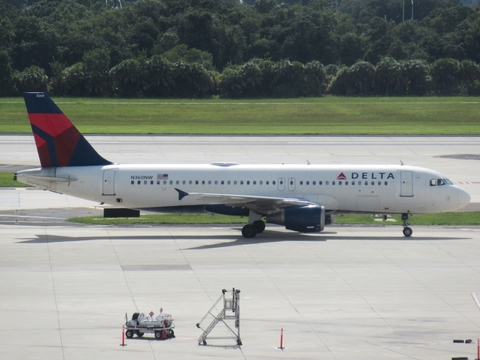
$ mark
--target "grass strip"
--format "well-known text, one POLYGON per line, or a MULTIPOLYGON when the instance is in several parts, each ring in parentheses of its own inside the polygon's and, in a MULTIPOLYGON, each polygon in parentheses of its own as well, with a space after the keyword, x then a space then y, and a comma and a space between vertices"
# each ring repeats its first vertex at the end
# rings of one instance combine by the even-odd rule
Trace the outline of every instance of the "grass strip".
MULTIPOLYGON (((103 225, 140 224, 225 224, 247 223, 247 218, 240 217, 219 215, 203 214, 172 214, 142 215, 138 218, 104 218, 99 216, 75 218, 68 219, 68 221, 77 223, 103 225)), ((420 225, 471 226, 480 225, 480 212, 451 212, 437 214, 415 215, 410 218, 410 225, 420 225)), ((398 225, 402 224, 401 216, 389 216, 387 221, 383 221, 381 217, 377 217, 370 215, 341 215, 336 217, 335 224, 362 224, 366 225, 370 224, 381 225, 398 225)))
POLYGON ((27 185, 17 181, 13 180, 14 173, 12 172, 0 172, 0 187, 27 187, 32 185, 27 185))
MULTIPOLYGON (((416 214, 410 217, 409 222, 412 225, 436 225, 455 226, 472 225, 470 226, 480 225, 480 212, 445 212, 447 213, 427 214, 416 214)), ((403 224, 400 215, 388 216, 387 221, 382 221, 383 216, 361 215, 341 215, 336 217, 335 223, 340 224, 366 224, 389 225, 396 225, 403 224)))
MULTIPOLYGON (((57 98, 54 99, 62 110, 75 124, 81 132, 88 134, 231 134, 242 135, 253 134, 300 135, 304 134, 323 135, 471 135, 480 134, 478 123, 480 116, 480 97, 438 97, 360 98, 324 96, 320 98, 241 100, 207 99, 201 100, 57 98)), ((23 98, 0 98, 0 133, 31 133, 23 98)))
POLYGON ((113 225, 126 224, 223 224, 242 223, 246 222, 246 218, 233 216, 217 215, 213 215, 205 213, 201 213, 199 214, 166 214, 146 215, 142 215, 138 218, 105 218, 97 216, 74 218, 68 219, 67 221, 86 224, 113 225))

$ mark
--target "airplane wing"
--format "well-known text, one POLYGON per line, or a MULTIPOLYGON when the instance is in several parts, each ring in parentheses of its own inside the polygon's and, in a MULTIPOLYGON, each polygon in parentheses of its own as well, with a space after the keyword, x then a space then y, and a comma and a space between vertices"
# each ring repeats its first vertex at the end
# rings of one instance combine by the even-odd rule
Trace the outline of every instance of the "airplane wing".
POLYGON ((193 192, 188 193, 177 188, 174 189, 179 193, 179 200, 182 200, 186 196, 195 197, 195 199, 204 203, 209 202, 212 204, 221 204, 230 206, 243 207, 248 208, 248 209, 261 214, 270 214, 278 212, 280 209, 291 206, 302 206, 315 204, 310 201, 296 198, 292 198, 272 197, 228 194, 206 193, 193 192))

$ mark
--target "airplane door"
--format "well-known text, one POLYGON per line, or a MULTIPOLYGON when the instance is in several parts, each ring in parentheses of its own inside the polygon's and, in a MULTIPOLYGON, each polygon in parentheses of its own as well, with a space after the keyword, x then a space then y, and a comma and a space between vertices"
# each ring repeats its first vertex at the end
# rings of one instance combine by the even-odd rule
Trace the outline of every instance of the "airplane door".
POLYGON ((289 178, 288 181, 288 190, 290 191, 294 191, 295 189, 295 178, 289 178))
POLYGON ((115 194, 115 170, 105 170, 103 174, 103 182, 102 195, 107 196, 114 196, 115 194))
POLYGON ((414 196, 413 191, 413 172, 409 171, 401 171, 401 189, 400 196, 403 197, 412 197, 414 196))
POLYGON ((285 178, 279 178, 278 181, 278 190, 280 191, 284 191, 285 189, 285 178))

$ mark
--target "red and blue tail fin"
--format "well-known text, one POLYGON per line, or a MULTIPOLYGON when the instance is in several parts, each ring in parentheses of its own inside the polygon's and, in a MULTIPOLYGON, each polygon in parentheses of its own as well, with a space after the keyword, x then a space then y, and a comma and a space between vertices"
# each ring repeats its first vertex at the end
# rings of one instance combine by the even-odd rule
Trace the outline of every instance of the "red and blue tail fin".
POLYGON ((83 136, 63 113, 47 94, 40 92, 33 92, 29 93, 24 93, 24 97, 42 168, 43 167, 85 166, 102 165, 107 165, 111 163, 99 155, 83 136))

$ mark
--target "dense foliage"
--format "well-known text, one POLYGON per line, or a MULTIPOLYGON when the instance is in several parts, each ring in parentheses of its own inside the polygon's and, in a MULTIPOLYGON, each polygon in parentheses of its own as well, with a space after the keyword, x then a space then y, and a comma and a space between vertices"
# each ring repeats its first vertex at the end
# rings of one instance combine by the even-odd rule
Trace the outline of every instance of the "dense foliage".
POLYGON ((95 96, 201 97, 215 95, 227 97, 282 97, 317 96, 327 93, 342 95, 480 95, 480 11, 451 0, 426 0, 413 4, 397 0, 290 0, 281 3, 275 0, 90 0, 0 0, 0 96, 14 95, 24 91, 48 91, 56 95, 95 96))

